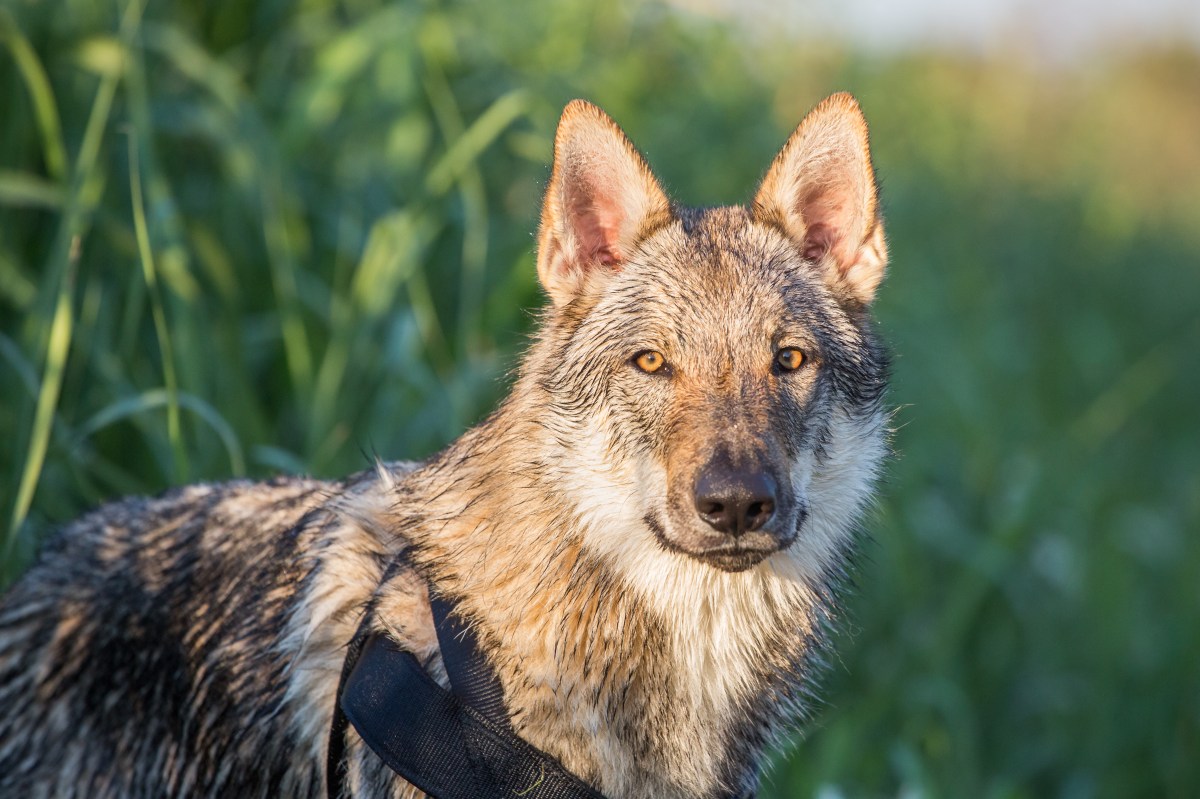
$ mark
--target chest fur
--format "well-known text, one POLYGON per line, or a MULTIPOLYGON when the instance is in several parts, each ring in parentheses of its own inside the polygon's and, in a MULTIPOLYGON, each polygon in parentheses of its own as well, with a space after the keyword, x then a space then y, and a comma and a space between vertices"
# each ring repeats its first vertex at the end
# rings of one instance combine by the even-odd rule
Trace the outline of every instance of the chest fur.
POLYGON ((804 591, 771 572, 758 576, 718 574, 710 570, 694 586, 681 574, 686 591, 653 600, 614 575, 593 566, 586 590, 560 601, 491 642, 518 729, 530 741, 560 758, 572 770, 601 786, 609 795, 627 797, 719 797, 751 792, 756 782, 755 765, 773 727, 790 711, 788 697, 797 694, 813 618, 804 591))

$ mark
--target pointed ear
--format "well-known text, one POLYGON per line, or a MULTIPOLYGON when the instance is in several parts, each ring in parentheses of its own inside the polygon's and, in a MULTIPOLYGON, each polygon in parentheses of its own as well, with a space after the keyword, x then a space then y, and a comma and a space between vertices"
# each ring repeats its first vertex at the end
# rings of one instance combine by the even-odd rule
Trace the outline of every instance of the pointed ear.
POLYGON ((565 107, 556 133, 553 170, 543 204, 538 245, 537 269, 540 281, 556 305, 563 305, 578 295, 589 282, 618 271, 638 241, 650 227, 658 225, 670 213, 669 202, 644 161, 622 131, 599 107, 576 99, 565 107))
POLYGON ((875 181, 870 159, 867 125, 857 101, 850 94, 840 93, 827 98, 809 113, 785 144, 767 172, 752 205, 757 219, 778 225, 800 244, 804 257, 820 267, 827 282, 836 291, 859 303, 869 304, 884 274, 887 258, 882 222, 879 216, 875 181))

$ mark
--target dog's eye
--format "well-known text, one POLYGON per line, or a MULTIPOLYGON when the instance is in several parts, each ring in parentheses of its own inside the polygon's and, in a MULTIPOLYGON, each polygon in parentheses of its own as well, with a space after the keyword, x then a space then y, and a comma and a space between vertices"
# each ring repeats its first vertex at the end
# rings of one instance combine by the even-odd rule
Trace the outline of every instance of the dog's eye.
POLYGON ((781 371, 788 372, 797 370, 805 361, 805 356, 802 350, 791 347, 786 347, 779 350, 776 354, 775 361, 781 371))
POLYGON ((646 373, 654 373, 660 370, 665 365, 665 360, 662 354, 656 351, 648 350, 640 353, 634 357, 633 361, 637 368, 646 373))

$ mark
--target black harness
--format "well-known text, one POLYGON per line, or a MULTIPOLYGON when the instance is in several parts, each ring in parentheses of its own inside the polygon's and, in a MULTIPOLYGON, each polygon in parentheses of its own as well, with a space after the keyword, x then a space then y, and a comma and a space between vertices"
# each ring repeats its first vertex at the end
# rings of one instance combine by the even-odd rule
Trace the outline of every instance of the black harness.
POLYGON ((455 614, 455 603, 431 594, 431 605, 443 662, 452 688, 448 691, 435 683, 412 654, 401 649, 384 634, 367 632, 369 614, 350 645, 339 684, 327 755, 328 798, 349 796, 345 732, 351 724, 371 749, 387 766, 434 799, 606 799, 555 760, 516 735, 504 704, 501 684, 480 651, 475 633, 455 614))

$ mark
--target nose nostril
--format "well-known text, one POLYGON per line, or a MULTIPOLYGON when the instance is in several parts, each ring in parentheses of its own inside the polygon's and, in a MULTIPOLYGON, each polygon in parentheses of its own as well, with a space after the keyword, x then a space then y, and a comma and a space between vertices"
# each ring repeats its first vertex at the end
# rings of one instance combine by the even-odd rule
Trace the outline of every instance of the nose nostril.
POLYGON ((702 500, 698 505, 698 509, 701 515, 708 517, 718 516, 724 512, 724 506, 721 502, 713 500, 702 500))
POLYGON ((747 531, 752 531, 760 528, 770 519, 774 512, 774 501, 767 499, 752 501, 747 507, 745 519, 745 527, 747 531))

